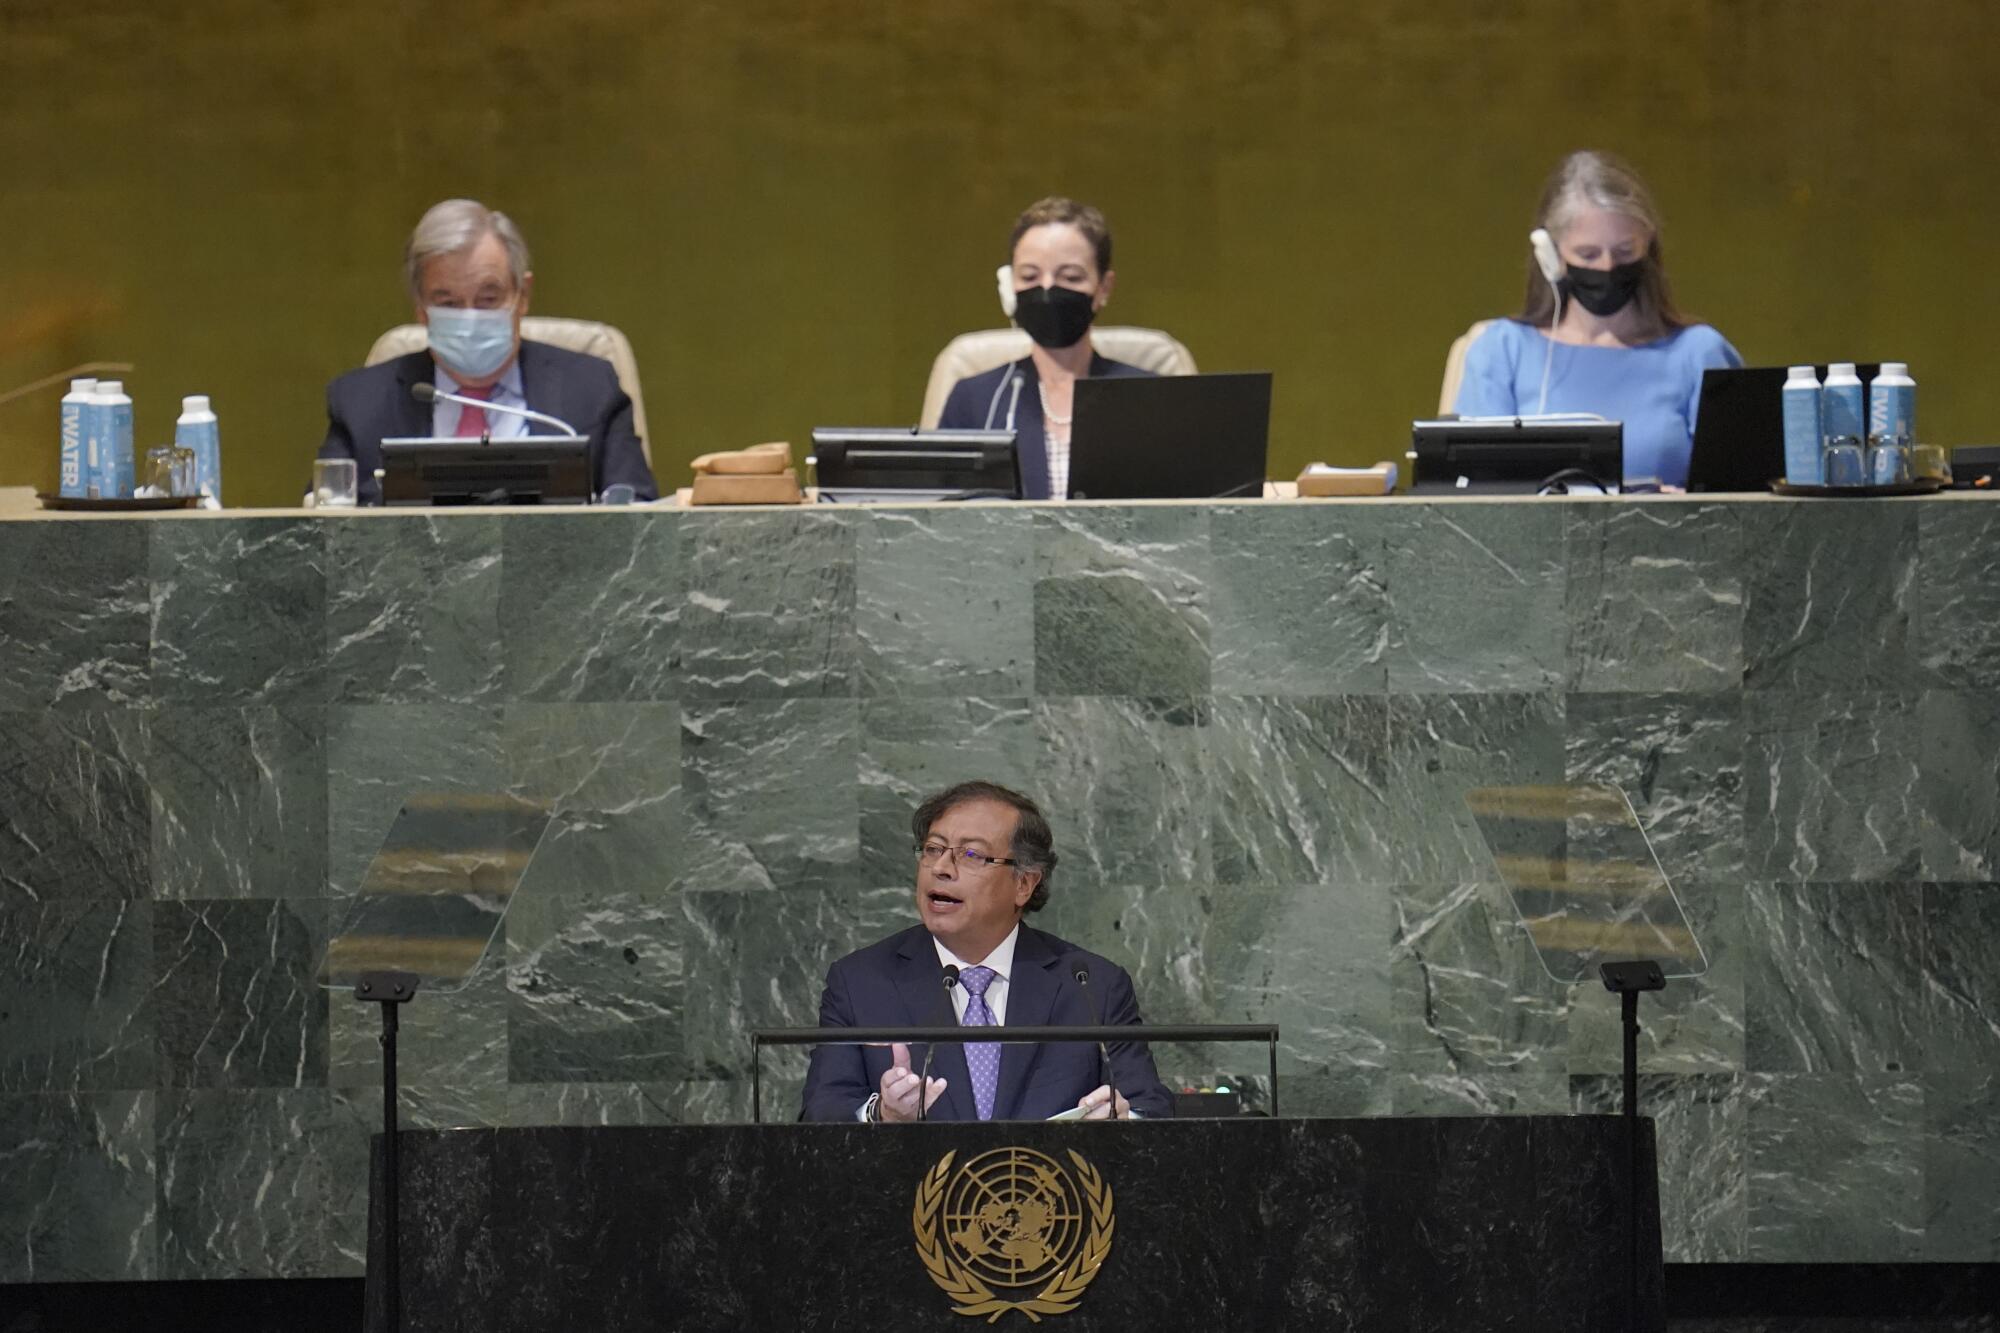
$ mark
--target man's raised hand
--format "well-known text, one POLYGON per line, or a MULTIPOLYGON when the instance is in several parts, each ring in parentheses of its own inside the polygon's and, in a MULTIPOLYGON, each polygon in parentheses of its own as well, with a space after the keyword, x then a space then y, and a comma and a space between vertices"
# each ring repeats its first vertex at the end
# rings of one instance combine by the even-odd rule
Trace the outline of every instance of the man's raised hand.
POLYGON ((918 1119, 918 1089, 920 1081, 924 1084, 923 1105, 926 1113, 945 1089, 947 1080, 940 1078, 922 1079, 911 1067, 909 1048, 905 1043, 893 1043, 892 1048, 892 1065, 884 1073, 880 1082, 878 1110, 882 1121, 906 1122, 918 1119))

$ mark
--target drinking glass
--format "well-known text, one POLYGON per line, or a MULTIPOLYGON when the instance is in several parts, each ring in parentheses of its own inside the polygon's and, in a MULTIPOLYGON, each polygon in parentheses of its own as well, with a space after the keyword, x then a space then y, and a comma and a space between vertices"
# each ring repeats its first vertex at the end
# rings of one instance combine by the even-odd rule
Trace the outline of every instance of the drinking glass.
POLYGON ((1822 474, 1825 485, 1832 487, 1860 486, 1867 484, 1867 462, 1863 448, 1858 438, 1851 436, 1839 436, 1831 438, 1824 449, 1822 474))
POLYGON ((146 454, 147 469, 144 486, 139 493, 143 495, 186 497, 196 493, 193 449, 168 445, 150 447, 146 454))
POLYGON ((1939 481, 1949 485, 1952 479, 1948 454, 1943 446, 1932 444, 1917 444, 1910 447, 1910 468, 1913 478, 1939 481))
POLYGON ((313 485, 314 508, 337 508, 354 507, 357 503, 357 474, 355 461, 351 459, 319 459, 314 462, 313 485))
POLYGON ((1903 438, 1883 435, 1871 435, 1868 442, 1867 459, 1868 485, 1887 486, 1906 483, 1912 478, 1908 445, 1903 438))

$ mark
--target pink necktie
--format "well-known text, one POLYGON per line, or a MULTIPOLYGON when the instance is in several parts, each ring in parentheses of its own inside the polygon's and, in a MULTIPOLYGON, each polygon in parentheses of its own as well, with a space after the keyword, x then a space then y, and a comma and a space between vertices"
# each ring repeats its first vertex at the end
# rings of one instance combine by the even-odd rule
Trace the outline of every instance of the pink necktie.
MULTIPOLYGON (((488 432, 487 415, 481 407, 466 405, 461 407, 456 434, 460 438, 481 438, 488 432)), ((481 388, 461 387, 456 391, 460 396, 489 401, 494 387, 489 385, 481 388)))

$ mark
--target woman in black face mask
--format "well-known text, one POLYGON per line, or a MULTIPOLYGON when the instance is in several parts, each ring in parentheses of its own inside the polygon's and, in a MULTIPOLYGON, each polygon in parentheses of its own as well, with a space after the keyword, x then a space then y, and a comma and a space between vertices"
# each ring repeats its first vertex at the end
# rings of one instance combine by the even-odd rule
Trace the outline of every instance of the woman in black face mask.
POLYGON ((1584 151, 1569 155, 1549 178, 1536 215, 1536 226, 1547 234, 1554 280, 1531 250, 1526 298, 1519 317, 1493 321, 1468 350, 1455 410, 1464 415, 1593 412, 1624 423, 1624 477, 1627 486, 1681 488, 1686 481, 1702 373, 1710 367, 1739 367, 1743 360, 1718 330, 1684 318, 1671 300, 1662 259, 1658 213, 1644 184, 1630 167, 1608 154, 1584 151))
POLYGON ((1149 375, 1148 371, 1098 355, 1092 347, 1089 328, 1110 297, 1114 281, 1111 234, 1099 210, 1063 197, 1050 197, 1033 205, 1018 218, 1009 241, 1010 264, 999 276, 1013 298, 1013 320, 1033 339, 1029 357, 956 383, 938 423, 947 429, 1011 429, 1017 432, 1024 498, 1042 499, 1067 496, 1074 383, 1080 378, 1149 375))

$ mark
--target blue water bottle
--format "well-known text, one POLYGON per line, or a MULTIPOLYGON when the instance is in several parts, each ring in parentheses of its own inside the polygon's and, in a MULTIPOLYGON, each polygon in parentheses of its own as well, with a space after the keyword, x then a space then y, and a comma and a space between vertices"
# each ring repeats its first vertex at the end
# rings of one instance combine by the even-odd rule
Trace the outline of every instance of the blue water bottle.
POLYGON ((1782 390, 1783 431, 1786 481, 1793 485, 1823 485, 1822 458, 1822 389, 1813 365, 1791 366, 1782 390))
POLYGON ((61 401, 60 467, 59 494, 64 497, 81 498, 87 496, 89 455, 86 421, 86 413, 97 384, 96 378, 81 378, 70 381, 70 390, 61 401))
POLYGON ((1863 385, 1856 373, 1855 363, 1832 363, 1823 385, 1822 408, 1823 433, 1829 440, 1842 437, 1850 437, 1865 444, 1866 428, 1863 385))
POLYGON ((221 508, 221 471, 218 422, 207 395, 190 395, 183 398, 183 411, 176 423, 175 446, 189 449, 193 453, 195 487, 204 508, 221 508))
POLYGON ((1869 434, 1907 445, 1915 442, 1914 422, 1916 395, 1916 382, 1909 376, 1907 363, 1885 362, 1869 387, 1869 434))
POLYGON ((96 434, 98 486, 97 493, 102 498, 131 498, 136 482, 136 465, 133 455, 133 414, 131 398, 125 394, 122 382, 117 380, 103 380, 98 383, 95 404, 99 412, 99 428, 96 434))
POLYGON ((112 423, 112 410, 106 394, 106 382, 99 380, 83 405, 81 416, 84 441, 84 485, 86 497, 93 499, 106 498, 115 495, 116 478, 109 464, 112 423))

